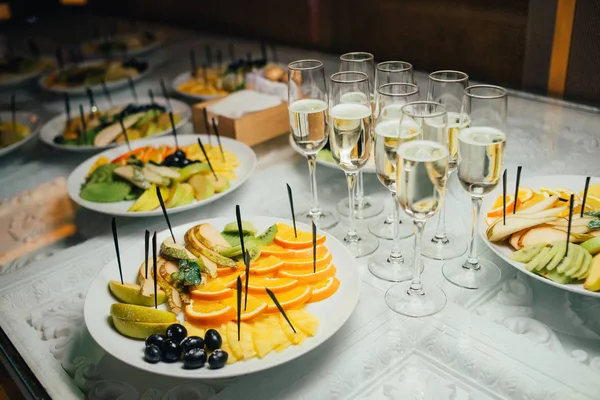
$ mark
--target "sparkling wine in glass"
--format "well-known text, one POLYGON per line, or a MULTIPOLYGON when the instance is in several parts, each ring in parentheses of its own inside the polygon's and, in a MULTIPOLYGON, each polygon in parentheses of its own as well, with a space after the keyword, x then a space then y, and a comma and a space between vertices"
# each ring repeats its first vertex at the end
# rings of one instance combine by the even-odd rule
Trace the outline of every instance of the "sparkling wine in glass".
MULTIPOLYGON (((398 148, 397 161, 397 199, 401 207, 413 220, 415 228, 415 245, 413 265, 414 271, 411 281, 396 284, 388 289, 385 295, 386 302, 391 309, 401 314, 412 317, 422 317, 434 314, 440 311, 446 305, 446 294, 439 288, 432 285, 424 286, 421 281, 421 242, 426 221, 433 216, 443 202, 447 178, 448 160, 448 147, 438 142, 423 140, 417 140, 404 143, 398 148)), ((417 116, 416 120, 424 121, 417 116)))
POLYGON ((310 186, 312 202, 310 209, 296 214, 296 220, 310 224, 313 220, 320 229, 331 228, 339 222, 339 218, 334 212, 321 209, 318 200, 316 176, 316 154, 327 144, 328 134, 328 97, 323 66, 322 62, 315 60, 299 60, 288 64, 288 105, 290 124, 290 133, 295 147, 307 158, 310 174, 310 186))
POLYGON ((471 238, 467 257, 446 262, 442 269, 443 274, 447 280, 456 285, 464 288, 475 289, 492 286, 498 282, 501 276, 499 268, 491 261, 478 258, 476 244, 478 233, 478 226, 481 204, 484 196, 490 193, 500 181, 503 169, 507 126, 507 91, 501 87, 489 85, 475 85, 467 87, 464 91, 462 111, 462 120, 458 135, 458 178, 462 187, 471 196, 473 211, 471 238))
MULTIPOLYGON (((373 54, 366 52, 350 52, 340 56, 339 72, 350 71, 355 71, 365 73, 368 78, 369 90, 366 98, 370 99, 371 105, 374 109, 375 91, 375 67, 373 54)), ((357 219, 369 218, 380 214, 383 210, 383 205, 372 201, 370 197, 364 195, 363 182, 363 171, 360 170, 357 177, 355 210, 357 219)), ((349 216, 349 199, 344 199, 338 203, 338 211, 345 216, 349 216)), ((343 100, 346 102, 352 101, 353 96, 348 96, 343 100)))
MULTIPOLYGON (((429 75, 427 95, 427 100, 439 103, 445 107, 448 116, 447 135, 447 142, 449 150, 449 177, 457 169, 458 145, 458 133, 460 125, 468 122, 460 117, 463 92, 468 85, 468 75, 459 71, 447 70, 435 71, 429 75)), ((441 208, 435 233, 425 235, 422 251, 424 256, 439 260, 452 259, 464 254, 467 249, 466 237, 448 229, 446 225, 446 207, 441 208)))
MULTIPOLYGON (((384 85, 391 83, 403 83, 414 84, 413 68, 410 63, 402 61, 386 61, 377 64, 375 75, 375 84, 378 89, 384 85)), ((394 216, 395 204, 395 200, 391 197, 391 211, 384 216, 373 219, 368 225, 369 231, 379 238, 383 239, 392 240, 395 238, 394 225, 394 220, 399 221, 400 225, 400 233, 403 238, 413 234, 412 222, 401 213, 399 220, 394 216)), ((378 99, 379 93, 379 89, 376 93, 375 117, 377 117, 377 107, 380 102, 378 99)), ((407 102, 418 100, 417 98, 412 98, 407 100, 407 102)))
POLYGON ((412 257, 410 253, 401 249, 400 239, 412 235, 412 225, 400 220, 401 213, 399 204, 396 200, 396 179, 397 149, 401 144, 419 139, 421 135, 421 128, 415 121, 408 117, 403 119, 401 109, 404 104, 418 99, 418 86, 408 83, 391 83, 382 85, 378 89, 376 110, 377 114, 375 125, 375 162, 377 174, 380 181, 390 192, 394 209, 391 225, 394 234, 392 249, 389 254, 375 254, 369 259, 368 266, 371 273, 381 279, 396 282, 410 279, 412 275, 412 257))
MULTIPOLYGON (((347 179, 350 205, 350 210, 354 210, 356 182, 358 173, 366 164, 370 156, 372 145, 371 127, 372 123, 372 112, 370 97, 368 76, 361 72, 339 72, 332 75, 330 79, 329 105, 330 127, 330 147, 333 158, 336 163, 345 173, 347 179), (355 99, 352 103, 345 100, 350 95, 355 99)), ((349 212, 349 228, 343 239, 344 243, 356 258, 372 254, 378 247, 378 240, 368 232, 358 232, 356 226, 355 212, 349 212)))

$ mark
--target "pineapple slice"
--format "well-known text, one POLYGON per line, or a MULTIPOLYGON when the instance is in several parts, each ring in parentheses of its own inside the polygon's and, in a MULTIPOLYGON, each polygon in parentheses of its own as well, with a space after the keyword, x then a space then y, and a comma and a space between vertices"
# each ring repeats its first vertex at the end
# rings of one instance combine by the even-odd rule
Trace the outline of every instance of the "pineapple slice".
MULTIPOLYGON (((247 323, 241 321, 241 327, 240 343, 243 354, 244 359, 247 360, 252 358, 256 356, 257 354, 254 348, 253 340, 253 327, 247 323)), ((237 338, 237 326, 236 328, 236 340, 237 338)))
POLYGON ((229 346, 227 335, 227 326, 228 325, 224 324, 219 328, 219 334, 220 332, 222 338, 222 342, 221 349, 226 352, 228 353, 228 358, 226 363, 229 364, 233 364, 239 360, 234 356, 234 355, 229 346))
POLYGON ((232 352, 230 354, 234 356, 238 360, 243 359, 243 353, 240 342, 237 339, 237 324, 231 321, 227 323, 226 332, 228 346, 232 352))
POLYGON ((300 345, 307 337, 307 335, 294 325, 295 330, 296 328, 296 334, 292 329, 288 323, 283 316, 279 313, 280 325, 290 343, 296 345, 300 345))
MULTIPOLYGON (((287 313, 288 317, 292 323, 297 332, 299 329, 307 335, 311 337, 315 335, 317 331, 319 323, 319 319, 305 310, 301 309, 299 310, 288 310, 287 313)), ((287 324, 285 320, 283 321, 287 324)))
POLYGON ((286 334, 282 328, 279 319, 278 315, 273 314, 269 316, 264 320, 266 325, 272 341, 276 348, 282 346, 289 347, 290 342, 286 334))
POLYGON ((271 335, 269 331, 269 327, 265 321, 263 320, 254 322, 253 337, 254 347, 259 358, 262 358, 275 349, 275 344, 272 339, 271 335))
POLYGON ((205 333, 204 329, 195 325, 194 325, 187 321, 186 320, 183 324, 187 331, 187 335, 190 336, 198 336, 203 338, 205 333))

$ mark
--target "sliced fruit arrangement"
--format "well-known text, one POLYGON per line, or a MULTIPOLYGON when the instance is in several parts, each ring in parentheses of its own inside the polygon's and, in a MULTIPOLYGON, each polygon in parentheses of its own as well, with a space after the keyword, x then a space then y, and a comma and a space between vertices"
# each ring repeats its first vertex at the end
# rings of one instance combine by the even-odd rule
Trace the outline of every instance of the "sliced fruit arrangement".
MULTIPOLYGON (((170 117, 165 107, 155 103, 146 104, 129 104, 124 107, 119 107, 106 110, 100 110, 84 115, 83 120, 78 116, 66 121, 63 131, 53 139, 55 143, 67 146, 91 146, 102 147, 117 143, 124 143, 125 139, 120 122, 122 120, 130 141, 153 136, 171 128, 170 117)), ((176 125, 181 121, 181 116, 177 113, 173 113, 174 121, 176 125)))
POLYGON ((583 193, 577 194, 570 190, 562 187, 552 188, 543 187, 535 191, 529 188, 521 188, 517 199, 507 195, 506 204, 507 209, 506 224, 503 220, 502 195, 497 199, 487 214, 486 222, 489 225, 486 232, 487 238, 492 243, 506 241, 517 251, 510 256, 515 261, 525 263, 524 268, 558 283, 567 284, 584 282, 584 288, 593 291, 600 291, 600 256, 593 256, 600 251, 600 198, 596 196, 600 191, 600 184, 590 185, 586 199, 584 213, 581 217, 583 193), (574 203, 570 234, 568 236, 569 197, 574 194, 574 203), (570 245, 567 251, 567 238, 570 245), (516 206, 516 213, 512 212, 516 206))
POLYGON ((43 86, 49 88, 83 88, 91 86, 99 85, 104 81, 107 83, 136 77, 148 69, 148 63, 137 59, 128 59, 126 60, 114 60, 82 63, 68 66, 64 68, 55 70, 49 73, 42 83, 43 86))
POLYGON ((213 174, 204 156, 199 154, 199 145, 195 144, 177 149, 167 146, 154 147, 148 146, 135 149, 111 161, 100 156, 88 173, 85 181, 81 186, 80 197, 86 201, 106 203, 130 200, 136 200, 128 211, 132 212, 151 211, 157 209, 160 205, 156 190, 158 186, 167 208, 177 207, 204 200, 229 189, 231 180, 236 178, 234 171, 239 165, 236 155, 226 150, 221 154, 219 147, 206 144, 205 148, 214 170, 213 174))
POLYGON ((185 368, 199 368, 207 361, 212 368, 256 357, 262 358, 272 351, 279 352, 292 345, 300 345, 307 338, 317 334, 319 320, 303 307, 307 304, 325 300, 334 294, 340 286, 324 236, 318 237, 316 270, 312 258, 312 241, 303 240, 312 234, 298 230, 296 238, 291 227, 280 223, 273 225, 260 234, 250 221, 242 224, 244 245, 251 258, 248 277, 242 259, 241 245, 236 222, 229 224, 220 232, 209 224, 200 224, 189 229, 185 235, 184 244, 175 243, 171 237, 162 242, 156 262, 157 268, 156 277, 153 272, 153 258, 140 264, 137 283, 108 282, 110 291, 121 303, 112 304, 111 315, 115 328, 125 336, 146 340, 144 355, 148 362, 183 360, 185 368), (238 340, 238 317, 236 284, 239 277, 242 282, 248 281, 248 294, 244 289, 240 295, 243 307, 240 311, 240 339, 238 340), (266 287, 273 292, 294 328, 290 326, 266 291, 266 287), (157 302, 166 304, 168 311, 153 308, 155 279, 157 286, 157 302), (277 250, 282 257, 260 254, 263 247, 277 250), (217 354, 216 366, 212 366, 210 357, 216 353, 218 348, 222 353, 217 354), (181 326, 178 322, 179 318, 185 320, 181 326))

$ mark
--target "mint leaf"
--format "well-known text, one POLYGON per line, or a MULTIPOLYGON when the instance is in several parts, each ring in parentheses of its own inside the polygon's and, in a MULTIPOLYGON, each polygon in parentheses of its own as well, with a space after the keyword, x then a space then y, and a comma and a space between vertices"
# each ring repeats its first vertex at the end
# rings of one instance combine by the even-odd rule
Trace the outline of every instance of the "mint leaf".
POLYGON ((183 288, 200 285, 202 279, 199 265, 195 262, 182 259, 179 262, 179 272, 177 278, 178 284, 183 288))
POLYGON ((600 219, 593 219, 595 220, 591 220, 588 224, 588 227, 591 229, 600 229, 600 219))
POLYGON ((584 212, 585 215, 591 216, 595 217, 600 218, 600 211, 590 211, 588 212, 584 212))

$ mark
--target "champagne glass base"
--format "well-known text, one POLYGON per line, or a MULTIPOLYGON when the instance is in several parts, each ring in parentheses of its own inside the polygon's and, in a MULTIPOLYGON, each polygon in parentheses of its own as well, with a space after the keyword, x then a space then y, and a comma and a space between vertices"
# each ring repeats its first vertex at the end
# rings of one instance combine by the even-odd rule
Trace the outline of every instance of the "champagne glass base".
POLYGON ((429 258, 437 260, 449 260, 460 256, 466 252, 468 245, 465 237, 456 234, 452 232, 447 232, 444 240, 437 239, 434 233, 432 236, 425 236, 422 245, 422 255, 429 258))
MULTIPOLYGON (((394 236, 394 229, 393 220, 391 223, 386 216, 385 218, 379 218, 369 223, 368 227, 370 232, 377 237, 381 239, 389 240, 393 240, 394 236)), ((412 223, 408 220, 401 218, 399 226, 399 238, 402 239, 410 236, 414 234, 414 228, 412 223)))
POLYGON ((363 257, 371 254, 375 252, 379 246, 379 243, 376 237, 369 233, 365 232, 358 232, 356 235, 351 237, 346 234, 342 239, 343 242, 346 247, 352 254, 356 258, 363 257))
POLYGON ((322 209, 319 213, 310 213, 310 211, 306 211, 295 214, 296 221, 311 225, 313 221, 318 228, 323 230, 331 228, 337 225, 340 221, 339 216, 335 213, 331 211, 322 209))
MULTIPOLYGON (((371 256, 368 263, 369 271, 376 277, 383 280, 391 282, 399 282, 411 279, 414 271, 413 256, 403 252, 401 261, 397 262, 391 261, 389 255, 380 254, 371 256)), ((424 268, 421 262, 421 270, 424 268)))
POLYGON ((391 286, 385 293, 385 299, 388 306, 394 311, 400 314, 411 317, 418 318, 432 315, 437 313, 445 307, 447 300, 445 293, 439 287, 431 285, 423 288, 423 294, 409 294, 409 289, 412 282, 404 282, 391 286))
POLYGON ((499 282, 501 275, 500 269, 491 261, 483 259, 479 259, 478 262, 479 268, 475 270, 464 267, 466 260, 462 258, 446 262, 442 268, 442 272, 445 278, 454 285, 464 288, 471 289, 479 289, 492 286, 499 282))
MULTIPOLYGON (((372 199, 368 196, 364 196, 361 200, 356 197, 356 203, 354 207, 356 211, 356 219, 361 219, 370 218, 380 214, 383 212, 383 204, 379 203, 374 203, 372 199)), ((350 206, 349 202, 347 197, 338 203, 337 208, 338 212, 345 217, 349 216, 350 206)))

